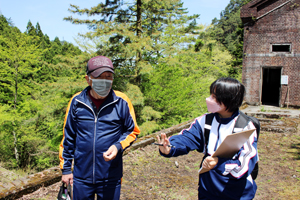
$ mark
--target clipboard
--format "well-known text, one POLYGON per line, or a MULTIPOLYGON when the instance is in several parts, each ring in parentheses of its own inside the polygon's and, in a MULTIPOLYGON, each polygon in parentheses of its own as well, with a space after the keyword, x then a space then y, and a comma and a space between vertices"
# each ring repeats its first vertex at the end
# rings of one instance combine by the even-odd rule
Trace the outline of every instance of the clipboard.
MULTIPOLYGON (((212 156, 212 157, 216 157, 229 158, 233 157, 240 149, 249 138, 256 129, 248 129, 250 130, 243 131, 236 133, 231 134, 227 136, 212 156)), ((201 174, 206 172, 210 170, 206 169, 204 169, 201 167, 198 172, 201 174)))

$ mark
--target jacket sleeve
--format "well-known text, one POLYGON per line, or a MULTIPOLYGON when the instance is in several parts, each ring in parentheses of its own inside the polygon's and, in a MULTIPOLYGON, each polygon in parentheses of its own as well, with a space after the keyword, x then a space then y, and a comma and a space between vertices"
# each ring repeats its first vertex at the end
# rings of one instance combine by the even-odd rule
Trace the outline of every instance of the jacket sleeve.
POLYGON ((200 122, 203 118, 203 116, 200 117, 195 119, 195 120, 188 129, 184 129, 177 135, 172 136, 169 138, 170 144, 176 147, 173 147, 168 155, 163 154, 160 152, 161 155, 165 157, 174 157, 187 154, 190 152, 188 151, 196 150, 200 152, 203 152, 204 148, 204 137, 200 122))
POLYGON ((118 151, 123 151, 127 148, 132 145, 132 144, 136 139, 139 134, 140 134, 140 130, 136 122, 136 118, 133 106, 130 100, 125 94, 118 92, 115 93, 122 98, 124 101, 122 115, 121 113, 123 120, 124 124, 123 125, 123 133, 117 143, 115 143, 116 148, 117 146, 118 151))
MULTIPOLYGON (((240 150, 232 159, 220 158, 219 159, 218 163, 215 167, 214 170, 218 173, 222 174, 223 175, 229 175, 234 178, 238 178, 247 177, 250 175, 259 159, 257 152, 257 134, 255 130, 252 135, 249 137, 248 141, 244 144, 240 150)), ((252 122, 249 122, 248 126, 243 130, 246 130, 250 129, 255 128, 255 127, 252 122)))
POLYGON ((66 112, 63 128, 63 136, 62 140, 60 144, 59 151, 60 166, 63 175, 72 173, 71 169, 72 165, 72 161, 74 156, 75 143, 76 139, 76 123, 74 123, 75 116, 74 115, 74 108, 73 110, 74 104, 74 97, 76 96, 75 94, 69 102, 66 112))

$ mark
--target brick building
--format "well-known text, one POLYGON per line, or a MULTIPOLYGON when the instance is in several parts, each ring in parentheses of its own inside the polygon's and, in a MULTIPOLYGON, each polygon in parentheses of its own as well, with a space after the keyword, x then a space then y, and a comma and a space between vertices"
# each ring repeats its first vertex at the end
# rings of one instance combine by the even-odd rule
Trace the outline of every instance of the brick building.
POLYGON ((300 93, 299 89, 300 85, 300 0, 253 0, 241 8, 241 16, 244 26, 244 52, 242 81, 246 88, 246 92, 245 101, 251 105, 273 105, 282 107, 287 106, 300 107, 300 93))

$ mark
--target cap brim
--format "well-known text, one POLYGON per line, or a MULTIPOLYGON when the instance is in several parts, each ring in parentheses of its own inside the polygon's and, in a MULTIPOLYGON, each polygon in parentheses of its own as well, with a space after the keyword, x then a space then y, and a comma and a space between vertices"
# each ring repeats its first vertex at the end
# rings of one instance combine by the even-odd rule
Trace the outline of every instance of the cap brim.
POLYGON ((114 75, 114 70, 110 69, 112 68, 106 67, 102 67, 98 69, 97 69, 91 73, 90 73, 93 77, 97 78, 98 77, 104 72, 109 71, 107 72, 112 72, 114 75))

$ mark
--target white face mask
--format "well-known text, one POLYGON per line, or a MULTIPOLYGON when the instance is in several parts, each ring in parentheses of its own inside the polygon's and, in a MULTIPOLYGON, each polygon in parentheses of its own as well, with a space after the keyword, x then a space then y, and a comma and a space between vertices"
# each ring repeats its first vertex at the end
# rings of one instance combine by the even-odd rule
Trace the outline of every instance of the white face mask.
POLYGON ((94 91, 100 96, 102 97, 106 97, 109 94, 112 84, 113 81, 112 80, 102 79, 92 79, 89 77, 90 80, 92 80, 92 86, 91 86, 94 91))
POLYGON ((220 106, 220 104, 215 101, 217 100, 213 99, 210 95, 210 97, 206 98, 206 102, 208 111, 212 113, 216 113, 220 111, 224 108, 224 106, 222 103, 220 106))

